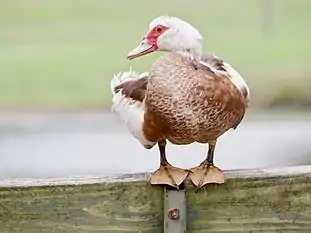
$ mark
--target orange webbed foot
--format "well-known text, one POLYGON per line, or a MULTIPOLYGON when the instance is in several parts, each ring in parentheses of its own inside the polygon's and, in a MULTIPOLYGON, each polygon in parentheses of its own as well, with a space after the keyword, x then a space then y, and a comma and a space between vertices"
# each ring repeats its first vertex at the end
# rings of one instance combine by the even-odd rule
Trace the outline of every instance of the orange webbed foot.
POLYGON ((200 188, 207 184, 213 183, 216 184, 221 184, 225 183, 226 179, 224 172, 220 169, 212 164, 207 162, 205 162, 198 166, 191 169, 190 168, 191 173, 190 171, 189 177, 194 185, 200 188))
POLYGON ((169 185, 174 187, 178 189, 178 187, 187 177, 190 171, 188 170, 181 169, 168 164, 165 165, 161 165, 155 172, 150 175, 149 179, 149 183, 152 185, 169 185))

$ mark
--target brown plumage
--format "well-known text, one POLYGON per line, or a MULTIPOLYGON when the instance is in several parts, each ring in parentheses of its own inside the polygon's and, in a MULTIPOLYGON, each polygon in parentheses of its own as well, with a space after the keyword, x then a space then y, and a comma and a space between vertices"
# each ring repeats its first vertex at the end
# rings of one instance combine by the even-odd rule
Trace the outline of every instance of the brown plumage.
POLYGON ((218 76, 204 67, 199 67, 198 70, 193 69, 189 60, 177 54, 169 54, 158 59, 149 74, 149 80, 146 98, 146 106, 145 121, 143 129, 148 140, 155 141, 166 139, 175 144, 188 144, 194 142, 207 143, 210 141, 215 140, 229 129, 235 127, 243 117, 245 112, 245 100, 242 94, 230 80, 225 76, 218 76), (154 126, 156 126, 150 135, 150 129, 154 126))
MULTIPOLYGON (((120 94, 115 101, 115 110, 119 102, 126 101, 136 104, 140 110, 136 115, 132 113, 126 121, 132 133, 148 149, 158 143, 161 161, 159 169, 152 174, 149 180, 151 184, 166 184, 178 187, 188 175, 194 184, 199 187, 209 183, 225 183, 225 177, 222 171, 213 165, 214 150, 219 137, 230 129, 235 129, 241 122, 246 111, 249 99, 249 90, 241 77, 231 66, 212 54, 200 53, 199 46, 195 43, 188 45, 192 48, 187 49, 187 53, 182 51, 170 52, 156 60, 148 74, 139 77, 137 76, 120 81, 118 85, 114 85, 113 91, 120 94), (167 162, 165 152, 166 140, 178 145, 184 145, 196 142, 210 144, 206 159, 198 166, 189 170, 185 170, 174 167, 167 162), (137 127, 140 123, 132 120, 136 118, 141 120, 141 126, 137 127)), ((201 42, 200 35, 193 29, 179 20, 164 17, 159 21, 163 24, 158 24, 159 19, 155 19, 151 24, 149 33, 144 38, 142 43, 127 56, 132 59, 160 49, 159 43, 164 48, 168 47, 167 42, 159 42, 160 36, 179 22, 182 26, 178 32, 183 29, 190 35, 197 36, 194 42, 201 42)), ((121 108, 119 115, 125 114, 121 108)))
POLYGON ((136 80, 132 80, 126 81, 120 84, 114 88, 114 91, 117 92, 121 91, 123 95, 124 95, 128 98, 132 98, 134 100, 138 101, 143 102, 146 96, 146 93, 148 81, 148 76, 146 76, 136 80))
MULTIPOLYGON (((125 96, 141 102, 145 99, 145 119, 143 127, 143 131, 146 138, 150 141, 160 141, 166 139, 175 144, 189 144, 194 142, 207 143, 210 141, 215 140, 229 129, 234 128, 241 122, 246 110, 245 98, 233 83, 229 79, 226 75, 218 76, 207 67, 201 65, 198 70, 193 69, 189 60, 175 53, 170 53, 161 57, 155 62, 149 75, 140 79, 127 81, 118 85, 115 89, 116 91, 121 90, 125 96)), ((222 61, 205 53, 202 59, 214 68, 220 71, 225 71, 222 61)))

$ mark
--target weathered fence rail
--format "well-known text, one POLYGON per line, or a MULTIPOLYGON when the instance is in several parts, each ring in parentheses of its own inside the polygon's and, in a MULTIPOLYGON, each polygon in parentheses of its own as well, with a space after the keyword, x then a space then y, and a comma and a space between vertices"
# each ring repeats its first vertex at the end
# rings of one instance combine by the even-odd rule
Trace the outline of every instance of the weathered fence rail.
MULTIPOLYGON (((64 233, 82 232, 93 233, 103 232, 124 233, 160 233, 164 231, 165 204, 164 191, 161 187, 151 187, 146 184, 146 174, 135 174, 112 177, 96 176, 43 180, 0 180, 0 233, 47 233, 51 232, 64 233)), ((275 169, 269 169, 234 171, 227 171, 228 182, 222 186, 210 185, 198 191, 187 181, 185 185, 186 201, 187 232, 193 233, 208 232, 311 232, 311 166, 304 166, 275 169)))

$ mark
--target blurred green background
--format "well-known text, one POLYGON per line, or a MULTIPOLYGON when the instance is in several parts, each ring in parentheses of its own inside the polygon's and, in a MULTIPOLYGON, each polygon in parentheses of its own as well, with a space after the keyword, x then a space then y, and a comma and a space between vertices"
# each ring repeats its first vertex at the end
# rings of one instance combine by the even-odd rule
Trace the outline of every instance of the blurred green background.
POLYGON ((0 107, 12 109, 34 108, 49 109, 88 109, 109 107, 111 99, 109 82, 113 74, 121 70, 126 70, 131 66, 142 71, 148 69, 159 53, 152 54, 133 61, 127 61, 125 57, 126 53, 137 46, 148 27, 149 22, 155 17, 164 14, 180 17, 190 22, 200 30, 205 39, 205 51, 214 53, 234 66, 245 78, 251 89, 252 107, 262 108, 274 106, 311 106, 311 74, 311 43, 311 0, 199 0, 195 1, 185 0, 167 0, 149 1, 133 0, 129 1, 113 0, 44 0, 14 0, 8 1, 0 0, 0 107))

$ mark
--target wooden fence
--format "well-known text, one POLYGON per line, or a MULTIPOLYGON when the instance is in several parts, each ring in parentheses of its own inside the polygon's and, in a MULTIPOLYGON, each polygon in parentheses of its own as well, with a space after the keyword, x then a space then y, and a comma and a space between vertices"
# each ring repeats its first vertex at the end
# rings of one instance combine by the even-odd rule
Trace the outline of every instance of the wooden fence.
POLYGON ((176 191, 150 186, 146 182, 147 174, 138 174, 122 175, 114 177, 100 176, 91 176, 43 180, 0 180, 0 233, 69 233, 78 232, 97 233, 101 232, 106 233, 177 233, 186 232, 191 233, 216 232, 311 232, 311 166, 301 166, 276 169, 227 171, 228 183, 219 186, 209 185, 196 192, 196 188, 188 181, 185 184, 184 190, 176 191))

